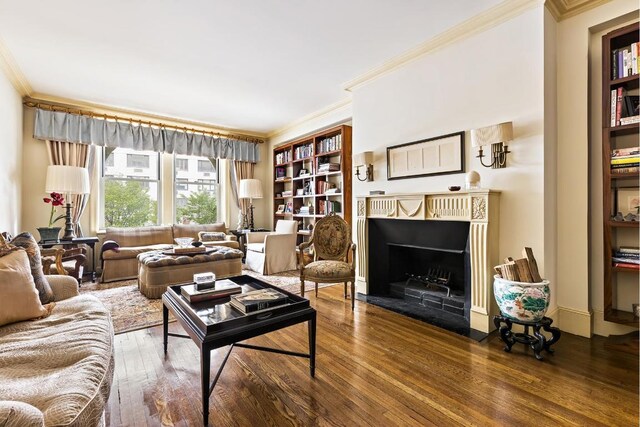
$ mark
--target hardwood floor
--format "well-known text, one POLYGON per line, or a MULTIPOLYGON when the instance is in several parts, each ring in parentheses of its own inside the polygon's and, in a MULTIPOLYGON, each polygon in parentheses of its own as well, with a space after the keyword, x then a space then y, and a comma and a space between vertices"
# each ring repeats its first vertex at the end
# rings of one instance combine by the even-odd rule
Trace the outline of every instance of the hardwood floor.
MULTIPOLYGON (((309 377, 308 360, 235 348, 211 397, 210 426, 432 426, 464 425, 537 426, 569 425, 592 426, 603 425, 638 426, 638 356, 606 346, 606 339, 597 336, 590 340, 565 333, 555 347, 556 353, 539 362, 521 345, 516 345, 511 353, 505 353, 496 334, 480 343, 362 302, 357 302, 355 312, 351 312, 349 300, 342 300, 342 286, 320 289, 319 297, 309 296, 318 313, 317 366, 315 380, 309 377)), ((116 336, 116 371, 106 415, 108 426, 144 426, 149 425, 196 426, 201 424, 198 348, 191 340, 170 337, 168 357, 162 354, 162 327, 156 327, 116 336)), ((297 325, 253 340, 255 344, 307 352, 306 325, 297 325)), ((225 348, 212 352, 212 372, 216 370, 226 352, 225 348)), ((181 332, 178 323, 171 323, 171 331, 181 332)))

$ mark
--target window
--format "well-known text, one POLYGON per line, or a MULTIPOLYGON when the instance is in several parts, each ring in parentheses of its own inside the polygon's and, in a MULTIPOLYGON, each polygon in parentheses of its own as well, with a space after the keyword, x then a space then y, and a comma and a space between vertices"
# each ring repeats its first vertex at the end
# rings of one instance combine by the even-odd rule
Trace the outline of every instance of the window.
POLYGON ((214 166, 209 159, 201 159, 199 160, 198 161, 198 172, 207 172, 212 173, 210 172, 215 172, 214 166))
POLYGON ((127 154, 127 168, 149 168, 150 162, 150 158, 155 155, 157 157, 158 153, 153 153, 149 154, 127 154))
POLYGON ((202 157, 174 156, 175 176, 174 192, 175 202, 175 221, 179 223, 187 222, 203 224, 218 222, 217 202, 218 180, 217 174, 218 168, 218 160, 213 162, 206 158, 202 157), (188 161, 189 158, 198 160, 196 162, 188 161), (203 172, 208 179, 201 178, 203 172), (186 169, 179 169, 184 165, 186 169))
POLYGON ((160 157, 160 153, 135 151, 130 149, 118 148, 103 148, 102 177, 102 189, 100 193, 101 217, 101 227, 133 227, 159 224, 159 219, 160 157), (134 172, 129 168, 135 168, 134 172))
POLYGON ((188 159, 186 158, 180 158, 176 157, 175 162, 175 167, 176 171, 187 171, 188 169, 188 159))

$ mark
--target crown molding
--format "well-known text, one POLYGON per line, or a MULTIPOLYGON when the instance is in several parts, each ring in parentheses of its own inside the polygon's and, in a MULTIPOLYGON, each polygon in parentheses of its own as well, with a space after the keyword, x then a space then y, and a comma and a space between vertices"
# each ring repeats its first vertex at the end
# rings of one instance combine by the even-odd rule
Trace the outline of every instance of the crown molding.
POLYGON ((333 114, 342 109, 350 107, 352 103, 351 98, 346 98, 344 99, 306 116, 304 116, 290 123, 267 134, 267 138, 270 139, 283 134, 309 121, 319 119, 333 114))
POLYGON ((0 39, 0 69, 2 69, 12 85, 21 96, 29 96, 33 91, 31 86, 27 79, 20 69, 12 55, 0 39))
POLYGON ((577 15, 591 9, 595 8, 611 1, 612 0, 546 0, 545 5, 557 22, 577 15))
POLYGON ((168 125, 191 128, 198 130, 213 132, 224 134, 238 134, 266 139, 268 135, 265 133, 255 132, 219 126, 204 122, 187 119, 171 117, 150 112, 134 110, 113 106, 85 101, 65 98, 52 95, 38 93, 34 93, 33 95, 26 97, 25 101, 49 103, 62 107, 81 109, 98 115, 103 114, 126 116, 125 118, 135 120, 157 121, 168 125))
POLYGON ((387 61, 381 65, 343 84, 342 89, 352 91, 376 79, 393 71, 426 54, 489 29, 512 19, 528 10, 543 4, 544 0, 506 0, 492 8, 485 11, 441 33, 406 52, 387 61))

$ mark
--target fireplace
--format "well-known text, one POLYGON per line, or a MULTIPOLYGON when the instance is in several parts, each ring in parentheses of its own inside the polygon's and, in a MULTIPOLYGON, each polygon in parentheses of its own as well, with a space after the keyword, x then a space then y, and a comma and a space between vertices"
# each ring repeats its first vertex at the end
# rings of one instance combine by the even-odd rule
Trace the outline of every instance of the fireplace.
POLYGON ((469 335, 470 283, 469 223, 452 221, 408 221, 396 219, 370 219, 368 223, 369 283, 369 290, 366 301, 465 335, 469 335))
POLYGON ((357 289, 361 298, 366 301, 474 338, 481 338, 493 329, 492 317, 497 311, 492 294, 492 266, 497 264, 498 222, 499 218, 498 201, 499 193, 487 190, 475 190, 467 192, 416 194, 378 195, 357 198, 356 234, 358 249, 357 289))

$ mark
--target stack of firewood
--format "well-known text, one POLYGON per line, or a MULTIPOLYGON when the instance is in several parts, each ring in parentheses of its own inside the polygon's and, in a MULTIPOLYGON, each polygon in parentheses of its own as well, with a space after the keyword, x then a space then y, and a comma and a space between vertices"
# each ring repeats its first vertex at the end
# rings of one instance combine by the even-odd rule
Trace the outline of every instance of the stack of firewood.
POLYGON ((535 257, 531 248, 525 247, 522 252, 523 258, 519 259, 514 259, 510 257, 505 258, 504 262, 505 263, 494 267, 499 277, 513 281, 533 283, 537 283, 543 280, 540 275, 535 257))

